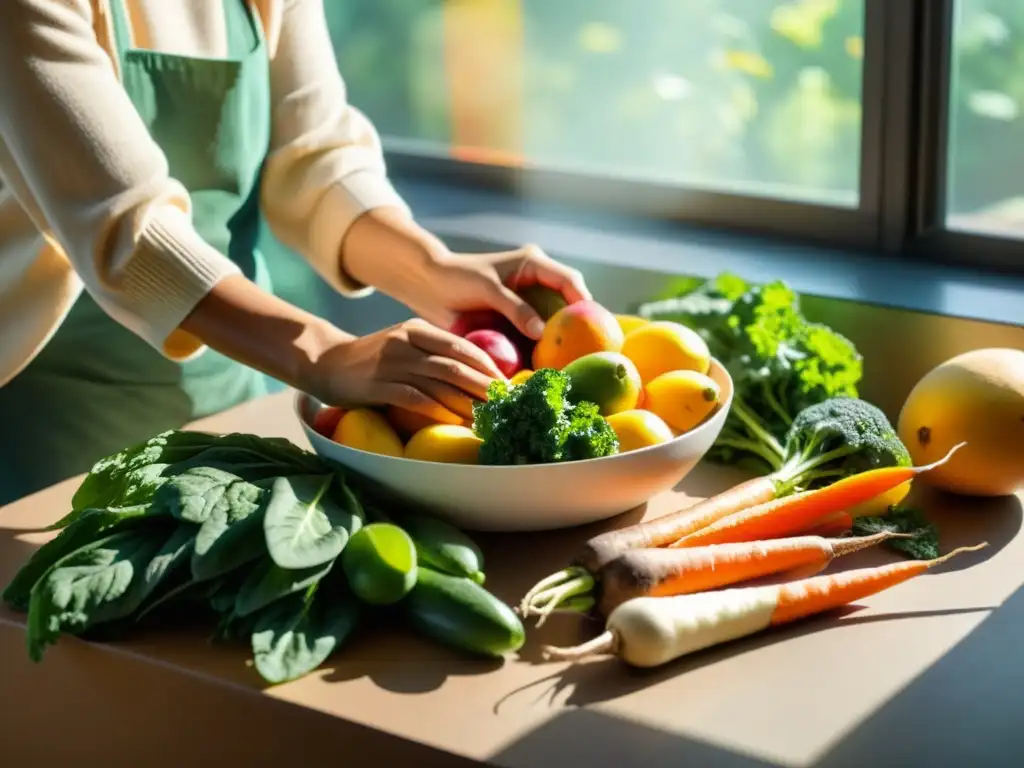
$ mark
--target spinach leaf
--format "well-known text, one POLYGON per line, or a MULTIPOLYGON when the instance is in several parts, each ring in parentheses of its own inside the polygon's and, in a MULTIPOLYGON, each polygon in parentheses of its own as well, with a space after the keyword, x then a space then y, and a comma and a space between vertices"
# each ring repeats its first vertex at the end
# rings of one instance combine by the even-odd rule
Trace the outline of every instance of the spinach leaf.
POLYGON ((325 564, 296 570, 282 568, 270 560, 266 560, 253 569, 238 590, 234 605, 234 614, 239 617, 251 614, 281 598, 301 591, 317 583, 330 572, 336 560, 332 560, 325 564))
POLYGON ((348 508, 339 504, 334 494, 327 493, 335 480, 333 475, 277 478, 272 484, 264 524, 267 548, 273 561, 282 568, 289 569, 309 568, 329 562, 340 554, 352 533, 361 528, 361 519, 348 508))
POLYGON ((128 599, 128 612, 135 612, 164 582, 174 571, 177 566, 185 561, 192 552, 196 539, 196 527, 190 524, 181 524, 171 533, 160 550, 147 565, 139 577, 133 580, 128 599))
POLYGON ((136 525, 136 521, 143 516, 145 507, 136 507, 124 510, 88 509, 81 512, 76 520, 63 529, 56 537, 40 547, 19 570, 3 592, 2 599, 15 610, 28 611, 32 588, 56 562, 94 541, 100 532, 117 530, 136 525))
POLYGON ((255 666, 260 675, 269 683, 276 684, 294 680, 315 670, 350 636, 358 623, 360 608, 358 601, 350 595, 321 595, 314 589, 312 594, 297 594, 271 604, 260 614, 252 633, 251 640, 255 666))
POLYGON ((254 511, 259 506, 264 490, 245 481, 232 473, 208 467, 195 467, 180 474, 169 477, 157 493, 153 503, 165 504, 172 515, 183 521, 202 524, 216 512, 239 519, 254 511))
POLYGON ((265 554, 266 548, 263 527, 266 504, 265 499, 256 509, 247 504, 215 509, 201 526, 197 535, 191 563, 192 576, 195 581, 204 581, 223 575, 265 554))
POLYGON ((72 501, 72 509, 79 510, 90 507, 126 506, 146 501, 160 484, 163 470, 172 463, 182 461, 215 443, 219 438, 215 435, 200 432, 184 431, 167 431, 135 446, 130 447, 97 462, 77 490, 72 501))
POLYGON ((166 541, 166 530, 139 529, 113 533, 96 540, 60 559, 31 590, 27 628, 27 641, 30 658, 40 661, 47 646, 55 643, 62 633, 76 634, 95 624, 121 618, 131 611, 131 601, 125 599, 135 578, 139 577, 166 541))
POLYGON ((327 462, 317 455, 304 450, 284 438, 271 438, 242 433, 230 433, 220 437, 217 443, 218 447, 248 450, 281 465, 305 469, 307 473, 322 473, 329 470, 327 462))

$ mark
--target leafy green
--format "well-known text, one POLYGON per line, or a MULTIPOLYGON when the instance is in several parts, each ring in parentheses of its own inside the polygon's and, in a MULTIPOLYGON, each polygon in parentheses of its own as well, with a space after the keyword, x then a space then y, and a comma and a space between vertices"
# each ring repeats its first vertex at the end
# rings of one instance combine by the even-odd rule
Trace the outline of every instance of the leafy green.
POLYGON ((213 516, 220 515, 238 520, 254 511, 260 504, 264 489, 243 480, 231 472, 209 467, 195 467, 168 478, 155 493, 154 500, 165 504, 173 516, 184 521, 201 524, 213 516))
POLYGON ((309 568, 329 562, 340 554, 351 535, 361 527, 361 519, 356 512, 338 503, 338 494, 328 492, 336 478, 333 474, 324 476, 281 477, 273 481, 264 519, 264 528, 267 549, 272 560, 281 568, 292 569, 309 568))
POLYGON ((332 560, 325 564, 303 569, 285 569, 268 560, 263 560, 250 572, 238 590, 233 605, 234 615, 239 617, 246 616, 283 597, 303 590, 316 583, 330 572, 336 561, 332 560))
POLYGON ((728 272, 696 286, 691 280, 678 296, 644 304, 636 312, 644 318, 676 321, 695 329, 708 344, 712 355, 726 366, 734 380, 735 392, 725 427, 708 455, 710 460, 750 467, 762 473, 778 471, 787 459, 783 442, 795 417, 802 409, 830 398, 857 397, 863 362, 853 343, 825 325, 808 321, 801 312, 797 294, 782 280, 755 286, 728 272))
POLYGON ((132 508, 132 511, 93 509, 83 510, 77 519, 62 530, 60 534, 33 553, 4 590, 2 599, 15 610, 27 611, 33 587, 58 561, 95 540, 101 532, 109 533, 134 525, 130 522, 142 517, 144 508, 132 508))
POLYGON ((938 528, 926 518, 920 510, 906 507, 892 507, 887 515, 874 517, 855 517, 852 529, 853 535, 859 536, 870 535, 884 531, 916 534, 915 538, 887 540, 883 545, 901 553, 912 559, 929 560, 939 556, 938 528))
POLYGON ((360 613, 359 602, 349 595, 320 596, 314 588, 311 593, 294 595, 269 605, 260 616, 252 632, 251 642, 255 666, 264 679, 273 684, 291 681, 311 672, 321 665, 351 634, 357 625, 360 613))
POLYGON ((483 441, 480 451, 480 463, 494 465, 512 465, 548 463, 602 457, 618 452, 618 441, 614 432, 592 403, 570 404, 567 396, 571 385, 569 377, 562 372, 552 369, 537 370, 524 384, 512 387, 502 381, 491 382, 486 402, 474 404, 474 431, 483 441))
POLYGON ((41 659, 46 647, 54 643, 61 633, 77 634, 96 622, 117 620, 131 612, 129 589, 134 579, 141 576, 147 565, 162 547, 164 540, 143 529, 114 533, 96 540, 60 559, 31 590, 27 642, 30 657, 36 661, 41 659))
POLYGON ((260 557, 267 552, 263 529, 263 523, 269 494, 264 494, 261 505, 255 508, 247 504, 215 510, 199 527, 191 560, 191 570, 194 581, 203 581, 218 577, 260 557))

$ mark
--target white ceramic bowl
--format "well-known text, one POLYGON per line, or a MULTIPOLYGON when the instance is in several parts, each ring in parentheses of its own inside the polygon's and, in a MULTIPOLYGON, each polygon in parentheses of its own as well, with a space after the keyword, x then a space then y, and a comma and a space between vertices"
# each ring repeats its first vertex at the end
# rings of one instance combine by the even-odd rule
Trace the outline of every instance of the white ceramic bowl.
POLYGON ((343 446, 313 431, 309 421, 321 404, 309 395, 296 394, 295 409, 307 436, 316 453, 370 479, 396 494, 469 531, 534 531, 569 527, 606 519, 636 508, 651 498, 676 486, 708 451, 722 429, 733 399, 733 382, 723 366, 713 360, 710 376, 721 385, 722 403, 703 424, 669 442, 604 458, 562 463, 515 466, 490 466, 435 463, 379 455, 343 446))

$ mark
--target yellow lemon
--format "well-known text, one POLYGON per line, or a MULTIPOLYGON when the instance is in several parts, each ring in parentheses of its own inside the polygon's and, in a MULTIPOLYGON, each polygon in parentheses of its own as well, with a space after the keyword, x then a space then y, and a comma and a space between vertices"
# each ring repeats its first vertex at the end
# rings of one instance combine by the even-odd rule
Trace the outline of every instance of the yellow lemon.
POLYGON ((671 429, 659 416, 649 411, 636 409, 617 413, 607 417, 607 421, 618 437, 620 452, 632 451, 670 441, 675 437, 671 429))
POLYGON ((410 439, 405 449, 405 458, 425 461, 461 464, 477 464, 479 451, 482 440, 476 436, 470 428, 461 425, 437 424, 421 429, 410 439))
POLYGON ((720 387, 714 380, 704 374, 690 370, 675 370, 663 374, 655 378, 646 385, 645 407, 663 419, 672 429, 681 434, 691 430, 706 419, 720 404, 720 387))
POLYGON ((617 314, 615 317, 624 334, 628 334, 640 327, 647 325, 649 321, 636 315, 617 314))
POLYGON ((340 444, 362 451, 396 457, 401 457, 403 453, 402 441, 383 415, 373 410, 362 408, 348 411, 342 417, 334 433, 334 440, 340 444))
POLYGON ((527 369, 522 369, 516 373, 510 378, 509 383, 514 386, 524 383, 533 375, 534 371, 527 369))
POLYGON ((645 384, 668 371, 688 370, 706 374, 710 366, 710 353, 706 342, 693 330, 681 324, 669 321, 653 321, 632 331, 625 337, 621 352, 635 364, 645 384))

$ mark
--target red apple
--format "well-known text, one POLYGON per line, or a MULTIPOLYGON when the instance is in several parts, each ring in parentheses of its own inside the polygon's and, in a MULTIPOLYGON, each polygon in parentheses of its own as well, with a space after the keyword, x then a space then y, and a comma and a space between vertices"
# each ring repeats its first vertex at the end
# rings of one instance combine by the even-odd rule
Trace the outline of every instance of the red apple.
POLYGON ((521 369, 521 361, 519 350, 506 335, 496 330, 482 329, 473 331, 466 335, 465 339, 483 350, 495 363, 498 368, 506 377, 510 377, 521 369))
POLYGON ((341 408, 329 407, 323 407, 314 415, 311 426, 319 434, 332 440, 338 424, 344 413, 341 408))
POLYGON ((472 310, 459 315, 449 330, 452 334, 464 338, 471 332, 479 330, 496 330, 505 334, 506 329, 512 327, 510 322, 502 315, 492 310, 472 310))

